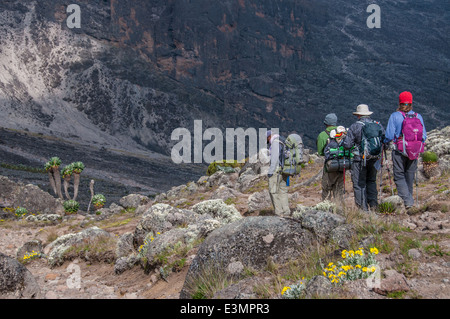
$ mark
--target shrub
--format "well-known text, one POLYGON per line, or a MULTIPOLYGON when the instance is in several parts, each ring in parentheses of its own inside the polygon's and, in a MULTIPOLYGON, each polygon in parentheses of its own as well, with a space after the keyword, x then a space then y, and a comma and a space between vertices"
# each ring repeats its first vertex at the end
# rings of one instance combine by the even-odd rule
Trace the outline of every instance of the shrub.
POLYGON ((290 299, 299 299, 302 295, 307 285, 303 282, 304 278, 301 279, 303 280, 298 283, 299 284, 294 284, 289 286, 285 286, 282 291, 281 294, 283 298, 290 299))
POLYGON ((75 214, 78 212, 79 208, 79 204, 77 201, 73 200, 67 200, 69 201, 65 201, 63 205, 65 212, 69 214, 75 214))
POLYGON ((427 151, 422 154, 422 158, 423 162, 428 162, 426 163, 432 162, 436 162, 438 161, 438 157, 436 153, 435 152, 427 151))
POLYGON ((242 167, 243 165, 243 163, 238 163, 238 161, 236 160, 231 160, 233 161, 227 160, 224 160, 220 161, 215 161, 211 163, 208 167, 207 171, 207 175, 210 176, 214 174, 220 168, 217 166, 224 167, 232 167, 230 168, 242 167))
POLYGON ((372 273, 376 271, 376 266, 378 263, 375 259, 375 257, 379 252, 377 248, 373 247, 366 253, 363 248, 354 251, 352 250, 349 251, 345 250, 342 251, 342 256, 343 260, 335 264, 331 262, 328 265, 323 271, 323 275, 329 279, 332 283, 337 284, 343 281, 350 281, 368 278, 372 273))

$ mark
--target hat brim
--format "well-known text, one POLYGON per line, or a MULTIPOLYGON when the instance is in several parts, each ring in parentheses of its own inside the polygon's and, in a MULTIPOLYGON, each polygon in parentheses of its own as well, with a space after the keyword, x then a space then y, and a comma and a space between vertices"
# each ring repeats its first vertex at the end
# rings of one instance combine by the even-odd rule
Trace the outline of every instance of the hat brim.
POLYGON ((374 113, 372 112, 368 111, 370 112, 353 112, 353 115, 364 115, 362 116, 366 115, 370 115, 374 113))

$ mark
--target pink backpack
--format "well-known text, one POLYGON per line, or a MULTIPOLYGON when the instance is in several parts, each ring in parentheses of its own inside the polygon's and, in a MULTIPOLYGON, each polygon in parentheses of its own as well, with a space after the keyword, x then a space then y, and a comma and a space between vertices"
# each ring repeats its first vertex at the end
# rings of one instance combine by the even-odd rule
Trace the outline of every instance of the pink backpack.
POLYGON ((418 158, 420 153, 424 153, 423 130, 423 126, 420 120, 417 116, 417 113, 410 114, 406 114, 403 112, 401 112, 404 118, 402 125, 401 135, 398 139, 396 143, 398 151, 411 160, 414 160, 418 158))

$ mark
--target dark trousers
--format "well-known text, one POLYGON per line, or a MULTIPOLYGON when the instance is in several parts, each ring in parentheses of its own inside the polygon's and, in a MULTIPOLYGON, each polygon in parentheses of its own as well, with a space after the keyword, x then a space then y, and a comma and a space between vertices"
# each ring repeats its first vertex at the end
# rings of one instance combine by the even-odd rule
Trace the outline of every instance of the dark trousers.
POLYGON ((367 212, 369 207, 375 207, 378 205, 377 198, 378 194, 376 181, 377 175, 377 171, 375 167, 376 159, 366 160, 366 164, 364 167, 364 161, 353 161, 351 171, 353 186, 355 202, 357 206, 367 212))
POLYGON ((411 160, 400 153, 394 150, 392 153, 393 169, 394 181, 396 185, 398 194, 403 200, 406 207, 414 206, 413 188, 414 178, 415 173, 417 169, 417 160, 411 160))

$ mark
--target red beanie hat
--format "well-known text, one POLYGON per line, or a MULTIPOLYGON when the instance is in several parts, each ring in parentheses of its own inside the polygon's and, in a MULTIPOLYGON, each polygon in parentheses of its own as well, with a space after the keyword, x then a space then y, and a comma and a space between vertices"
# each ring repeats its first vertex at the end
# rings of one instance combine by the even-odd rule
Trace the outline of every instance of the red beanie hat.
POLYGON ((400 104, 405 103, 412 104, 413 100, 412 94, 410 92, 406 91, 401 93, 400 92, 399 98, 399 102, 400 104))

